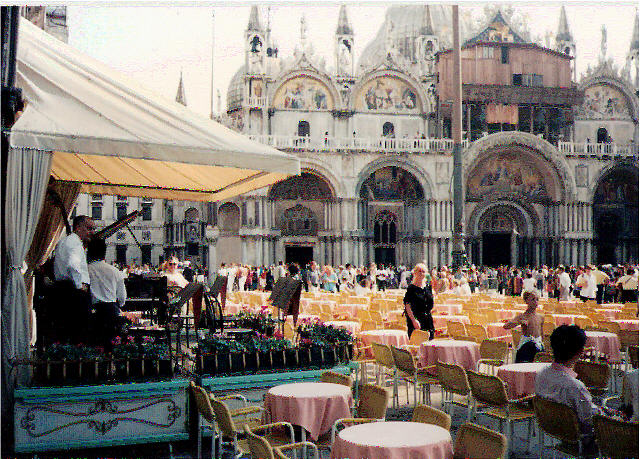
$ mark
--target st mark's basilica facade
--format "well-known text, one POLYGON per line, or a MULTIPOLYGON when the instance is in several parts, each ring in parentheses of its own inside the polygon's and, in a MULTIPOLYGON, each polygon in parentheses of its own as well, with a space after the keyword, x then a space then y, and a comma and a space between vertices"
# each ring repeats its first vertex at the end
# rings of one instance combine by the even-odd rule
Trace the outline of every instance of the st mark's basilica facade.
MULTIPOLYGON (((110 248, 110 257, 121 261, 154 263, 172 253, 213 269, 223 262, 268 265, 280 260, 304 262, 313 259, 322 264, 411 264, 424 260, 430 267, 451 264, 453 213, 451 116, 452 100, 451 6, 428 5, 390 6, 381 29, 356 62, 353 53, 355 39, 347 8, 341 5, 333 39, 334 62, 328 63, 316 55, 302 19, 300 41, 293 56, 280 55, 259 6, 252 6, 245 34, 245 63, 231 80, 223 122, 253 139, 299 156, 303 174, 225 202, 202 204, 172 201, 139 202, 148 206, 147 252, 142 254, 123 234, 110 248)), ((602 32, 602 50, 584 75, 576 75, 575 59, 584 59, 574 40, 563 8, 548 7, 558 15, 558 30, 546 47, 529 41, 523 31, 515 30, 498 9, 483 27, 472 29, 462 17, 464 231, 469 261, 476 264, 540 265, 638 262, 638 17, 627 19, 635 22, 632 37, 610 37, 629 42, 626 65, 619 69, 607 58, 606 31, 602 32)), ((81 196, 76 211, 90 214, 98 199, 103 208, 116 209, 120 197, 81 196)), ((182 81, 176 99, 185 103, 182 81)), ((108 214, 99 216, 109 224, 108 214)), ((138 204, 129 203, 128 212, 138 204)))

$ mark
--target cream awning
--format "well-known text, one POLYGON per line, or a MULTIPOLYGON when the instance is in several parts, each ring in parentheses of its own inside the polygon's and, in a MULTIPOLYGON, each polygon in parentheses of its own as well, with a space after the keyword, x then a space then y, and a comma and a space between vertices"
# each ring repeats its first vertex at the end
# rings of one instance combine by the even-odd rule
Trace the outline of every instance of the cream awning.
POLYGON ((81 182, 83 192, 184 200, 209 201, 224 199, 265 186, 300 172, 299 160, 295 157, 251 140, 215 122, 192 112, 186 107, 148 91, 135 82, 42 31, 26 20, 21 20, 18 47, 17 85, 22 88, 28 106, 11 130, 11 146, 33 148, 53 152, 52 176, 59 181, 81 182))

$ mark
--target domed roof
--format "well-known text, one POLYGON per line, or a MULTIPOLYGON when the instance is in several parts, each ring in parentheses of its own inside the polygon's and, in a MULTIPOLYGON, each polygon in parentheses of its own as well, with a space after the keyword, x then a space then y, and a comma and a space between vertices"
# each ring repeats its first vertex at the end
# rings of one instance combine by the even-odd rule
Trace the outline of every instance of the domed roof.
MULTIPOLYGON (((378 64, 385 53, 385 35, 390 20, 393 26, 393 36, 396 47, 405 58, 412 60, 413 48, 415 44, 415 38, 419 36, 423 27, 423 5, 399 5, 388 8, 385 19, 376 36, 366 47, 359 58, 358 68, 372 66, 378 64)), ((440 48, 450 48, 452 44, 451 30, 452 26, 452 9, 450 5, 439 5, 429 4, 430 13, 433 30, 440 42, 440 48)), ((460 24, 461 42, 472 35, 473 31, 471 19, 461 11, 460 18, 460 24)))
POLYGON ((246 66, 242 65, 237 71, 232 78, 229 84, 227 94, 227 112, 235 109, 241 108, 244 96, 244 76, 246 72, 246 66))

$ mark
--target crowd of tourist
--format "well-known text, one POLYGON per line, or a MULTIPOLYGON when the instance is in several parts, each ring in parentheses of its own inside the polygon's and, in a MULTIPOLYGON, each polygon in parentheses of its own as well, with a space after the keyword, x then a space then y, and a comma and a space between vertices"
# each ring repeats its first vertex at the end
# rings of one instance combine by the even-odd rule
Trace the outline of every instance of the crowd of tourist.
MULTIPOLYGON (((638 265, 606 265, 564 266, 550 267, 546 266, 517 268, 508 266, 490 267, 471 266, 454 270, 446 266, 431 269, 425 276, 434 293, 452 293, 462 295, 470 295, 475 292, 486 292, 491 289, 508 296, 519 296, 526 291, 535 289, 540 297, 545 298, 594 300, 598 303, 637 301, 638 293, 638 265)), ((291 276, 302 280, 305 291, 325 291, 330 292, 351 291, 357 294, 386 289, 405 289, 411 284, 412 268, 404 265, 394 266, 377 265, 373 262, 368 266, 355 266, 348 263, 336 267, 329 265, 321 266, 314 261, 302 266, 296 263, 286 264, 281 261, 271 266, 254 266, 232 263, 222 263, 217 274, 227 277, 227 291, 270 291, 280 277, 291 276)), ((191 281, 205 282, 209 276, 205 268, 191 265, 189 261, 180 261, 175 257, 171 257, 156 268, 147 265, 120 267, 124 275, 161 274, 167 276, 169 285, 183 287, 191 281)))

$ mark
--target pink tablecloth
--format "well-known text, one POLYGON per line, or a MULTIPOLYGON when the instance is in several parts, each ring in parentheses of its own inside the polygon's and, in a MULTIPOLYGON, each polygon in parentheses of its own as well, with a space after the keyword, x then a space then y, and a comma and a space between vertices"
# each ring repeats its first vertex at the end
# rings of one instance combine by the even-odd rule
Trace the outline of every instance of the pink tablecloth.
POLYGON ((617 319, 618 315, 618 314, 622 312, 620 309, 604 308, 600 309, 595 309, 595 312, 600 314, 609 320, 617 319))
POLYGON ((419 366, 424 367, 424 366, 435 365, 437 361, 447 363, 460 365, 466 369, 475 369, 477 362, 480 358, 479 344, 470 341, 452 340, 438 340, 423 342, 418 350, 417 358, 419 366))
POLYGON ((486 325, 487 334, 489 338, 499 338, 500 340, 504 340, 511 341, 512 337, 511 331, 503 329, 504 323, 500 322, 496 322, 494 323, 490 323, 486 325))
POLYGON ((552 314, 553 321, 556 327, 562 325, 570 325, 574 323, 576 318, 586 318, 588 317, 583 315, 567 314, 552 314))
POLYGON ((351 321, 328 321, 323 324, 332 326, 335 328, 343 328, 347 330, 354 335, 360 332, 361 328, 361 324, 359 322, 351 321))
POLYGON ((613 322, 620 324, 621 331, 622 330, 639 331, 639 320, 625 319, 620 319, 618 320, 613 320, 613 322))
POLYGON ((432 314, 436 314, 440 313, 445 312, 449 315, 460 314, 463 312, 463 306, 460 304, 435 304, 433 309, 432 314))
POLYGON ((345 314, 351 317, 357 317, 357 310, 369 310, 369 304, 359 304, 353 303, 355 304, 337 304, 333 310, 334 313, 341 314, 345 314))
POLYGON ((598 353, 608 355, 611 361, 619 362, 622 358, 620 348, 620 342, 618 337, 615 333, 605 332, 586 331, 587 339, 585 346, 594 346, 598 353))
POLYGON ((544 368, 548 367, 551 363, 517 363, 505 365, 498 367, 497 376, 506 383, 508 396, 512 399, 527 396, 535 393, 535 379, 538 372, 544 368))
POLYGON ((524 311, 520 310, 511 309, 507 310, 503 309, 497 309, 499 310, 495 310, 499 320, 503 320, 505 319, 509 320, 516 316, 517 315, 522 313, 524 311))
POLYGON ((361 339, 365 345, 369 345, 373 342, 399 347, 409 343, 408 335, 406 331, 400 330, 389 329, 387 330, 372 330, 359 333, 361 339))
POLYGON ((353 401, 350 387, 342 385, 327 383, 314 383, 295 383, 276 386, 267 391, 264 402, 265 414, 267 422, 286 422, 303 427, 308 432, 313 440, 317 440, 318 436, 331 430, 334 423, 337 419, 351 417, 350 410, 353 401))
POLYGON ((392 310, 387 313, 386 319, 389 321, 404 320, 403 313, 404 315, 404 309, 400 309, 398 310, 392 310))
POLYGON ((440 459, 451 459, 453 455, 451 436, 449 432, 443 428, 435 425, 411 422, 389 421, 391 422, 377 422, 352 426, 343 430, 337 435, 331 451, 331 459, 415 459, 419 458, 440 459))
POLYGON ((459 322, 465 324, 470 324, 470 320, 468 316, 460 315, 434 315, 433 318, 434 328, 445 328, 447 324, 447 321, 459 322))

